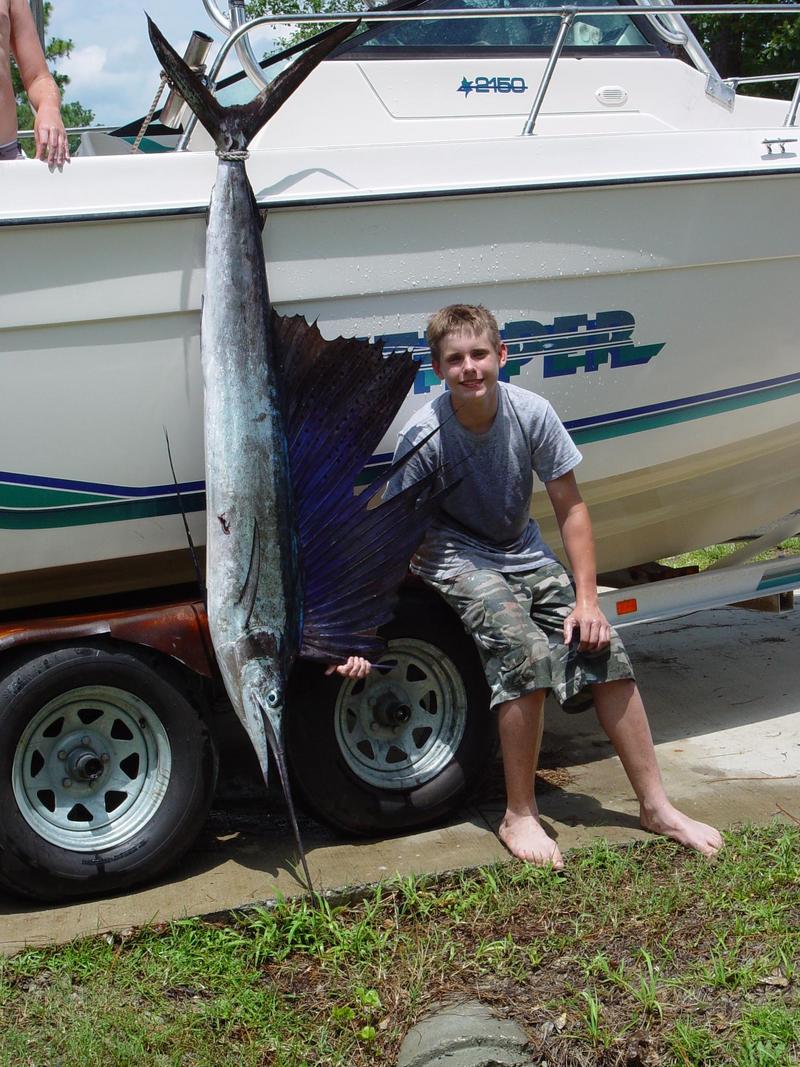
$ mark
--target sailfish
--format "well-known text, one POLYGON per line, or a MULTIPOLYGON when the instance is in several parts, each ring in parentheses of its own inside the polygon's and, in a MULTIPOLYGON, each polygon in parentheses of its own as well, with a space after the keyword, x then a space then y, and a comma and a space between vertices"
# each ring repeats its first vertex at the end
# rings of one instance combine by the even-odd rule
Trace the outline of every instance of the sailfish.
POLYGON ((357 496, 353 486, 398 411, 419 366, 409 353, 383 356, 381 344, 355 339, 326 340, 300 316, 280 317, 270 305, 262 237, 263 221, 244 166, 250 141, 325 56, 353 31, 347 23, 323 35, 248 104, 223 107, 148 19, 151 42, 171 86, 184 98, 215 142, 218 166, 207 218, 205 289, 201 322, 207 519, 206 564, 207 609, 211 640, 227 694, 252 743, 266 782, 270 748, 281 780, 306 881, 312 888, 290 791, 283 740, 287 679, 297 656, 338 664, 354 653, 375 658, 384 647, 374 631, 391 617, 393 596, 443 492, 436 472, 390 499, 378 502, 394 468, 357 496))

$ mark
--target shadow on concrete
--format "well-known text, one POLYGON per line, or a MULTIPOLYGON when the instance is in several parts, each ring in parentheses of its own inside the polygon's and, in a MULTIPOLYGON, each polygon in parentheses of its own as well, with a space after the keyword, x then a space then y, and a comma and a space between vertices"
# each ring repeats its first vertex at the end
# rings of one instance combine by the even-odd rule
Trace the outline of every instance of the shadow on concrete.
MULTIPOLYGON (((709 806, 705 818, 732 811, 728 780, 735 781, 737 804, 758 793, 757 818, 770 818, 771 805, 795 784, 778 781, 776 750, 793 746, 790 717, 800 711, 796 664, 800 611, 769 617, 740 609, 719 609, 686 619, 655 624, 624 634, 646 703, 655 739, 671 762, 673 782, 694 798, 702 786, 709 806), (754 771, 731 764, 702 766, 704 760, 721 754, 752 761, 760 742, 762 761, 754 771), (756 727, 732 744, 726 732, 756 727), (758 723, 771 723, 770 732, 758 731, 758 723), (764 766, 776 783, 764 783, 764 766), (731 747, 749 751, 726 753, 731 747)), ((266 790, 248 745, 231 729, 223 746, 220 785, 212 812, 191 852, 163 880, 136 890, 64 905, 38 904, 0 894, 0 911, 9 945, 64 940, 74 935, 181 915, 218 911, 221 899, 243 907, 276 895, 303 891, 285 803, 276 784, 266 790)), ((351 884, 347 877, 361 867, 365 881, 382 877, 380 871, 451 868, 495 861, 505 854, 487 829, 496 830, 505 804, 502 772, 498 762, 470 806, 433 831, 393 838, 347 839, 301 812, 301 829, 312 871, 324 871, 330 886, 351 884)), ((572 827, 616 829, 608 835, 619 840, 640 828, 632 810, 614 810, 629 805, 613 752, 592 711, 569 716, 548 701, 537 795, 547 831, 565 843, 572 827), (590 795, 579 780, 591 766, 598 795, 590 795)), ((785 771, 794 766, 790 752, 785 771)))

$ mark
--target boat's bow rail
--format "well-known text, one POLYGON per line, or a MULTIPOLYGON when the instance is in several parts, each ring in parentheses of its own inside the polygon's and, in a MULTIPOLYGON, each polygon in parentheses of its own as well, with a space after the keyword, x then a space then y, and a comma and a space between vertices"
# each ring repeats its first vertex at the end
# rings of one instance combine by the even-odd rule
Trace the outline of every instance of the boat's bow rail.
MULTIPOLYGON (((742 4, 677 6, 658 0, 567 5, 548 0, 533 4, 515 0, 505 7, 468 7, 468 0, 419 0, 413 7, 360 13, 344 12, 323 15, 269 15, 247 21, 241 0, 231 3, 230 16, 222 16, 214 0, 204 0, 205 8, 225 37, 205 77, 223 104, 246 102, 283 67, 296 50, 295 46, 257 63, 248 36, 264 26, 363 21, 357 30, 308 79, 252 143, 252 151, 299 148, 333 150, 346 146, 408 145, 411 167, 419 166, 412 153, 417 144, 467 141, 705 130, 795 127, 800 106, 800 72, 721 79, 682 15, 711 13, 732 18, 800 14, 800 4, 742 4), (735 94, 739 86, 772 81, 795 81, 792 102, 735 94), (244 65, 241 73, 221 80, 221 70, 233 51, 244 65), (675 46, 682 47, 691 65, 675 57, 675 46)), ((214 149, 210 138, 173 93, 160 116, 161 125, 151 128, 142 149, 154 152, 172 148, 202 153, 214 149), (175 124, 176 133, 164 126, 165 117, 175 124)), ((93 131, 85 136, 81 155, 129 155, 148 126, 148 120, 110 136, 93 131)))
MULTIPOLYGON (((738 85, 793 79, 797 86, 784 118, 784 125, 795 126, 800 97, 800 72, 760 78, 736 77, 722 80, 682 15, 710 14, 733 17, 760 15, 765 17, 800 13, 800 4, 674 5, 666 0, 641 0, 635 5, 599 4, 492 7, 436 8, 423 5, 399 10, 381 10, 364 13, 341 12, 318 16, 310 15, 278 16, 272 14, 245 22, 239 5, 232 4, 230 19, 225 24, 214 0, 203 0, 208 12, 229 32, 209 72, 209 84, 215 88, 220 71, 232 48, 240 52, 249 32, 262 26, 354 22, 363 19, 367 26, 365 45, 376 43, 376 24, 457 23, 468 24, 499 20, 518 26, 525 20, 558 20, 557 32, 551 29, 552 42, 542 35, 535 39, 538 45, 552 43, 520 134, 532 135, 556 69, 567 45, 589 56, 594 46, 630 46, 646 42, 638 28, 644 19, 660 41, 683 47, 696 68, 706 76, 705 96, 728 110, 734 110, 738 85), (606 21, 618 26, 612 41, 608 41, 601 28, 606 21), (619 27, 621 14, 627 25, 619 27), (639 21, 634 23, 634 7, 639 21)), ((471 91, 513 96, 520 89, 512 75, 482 79, 495 84, 464 87, 465 98, 471 91)), ((508 38, 466 40, 467 52, 475 45, 501 44, 522 56, 531 49, 519 48, 520 42, 509 33, 508 38)), ((252 50, 244 50, 244 68, 258 89, 267 83, 263 70, 252 62, 252 50)), ((187 149, 197 120, 190 118, 178 145, 179 150, 187 149)), ((360 52, 368 55, 356 36, 344 45, 344 55, 360 52)), ((408 40, 411 58, 417 40, 412 36, 408 40)), ((388 56, 391 60, 396 38, 392 38, 388 56)), ((372 55, 379 57, 382 49, 372 48, 372 55)))

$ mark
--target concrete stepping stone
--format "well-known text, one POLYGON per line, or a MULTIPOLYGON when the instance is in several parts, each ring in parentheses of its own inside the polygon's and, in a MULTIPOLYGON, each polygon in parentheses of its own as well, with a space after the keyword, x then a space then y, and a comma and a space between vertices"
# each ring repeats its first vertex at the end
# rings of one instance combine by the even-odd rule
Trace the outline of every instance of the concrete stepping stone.
POLYGON ((489 1007, 477 1001, 458 1001, 444 1005, 422 1019, 408 1032, 401 1046, 397 1067, 534 1067, 530 1054, 527 1035, 520 1025, 513 1020, 497 1018, 489 1007))

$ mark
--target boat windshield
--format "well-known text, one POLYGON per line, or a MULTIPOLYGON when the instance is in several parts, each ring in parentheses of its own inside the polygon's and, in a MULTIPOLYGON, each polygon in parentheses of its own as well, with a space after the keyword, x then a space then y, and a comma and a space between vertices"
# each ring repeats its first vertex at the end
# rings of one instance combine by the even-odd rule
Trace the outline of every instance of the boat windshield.
MULTIPOLYGON (((560 16, 554 13, 552 17, 521 17, 427 20, 374 24, 348 40, 335 54, 336 58, 353 58, 357 55, 378 58, 382 51, 393 54, 400 50, 436 54, 492 49, 508 51, 551 49, 560 27, 560 16)), ((565 44, 565 51, 636 49, 650 52, 656 50, 655 39, 644 18, 630 15, 633 5, 620 3, 616 0, 597 0, 610 8, 608 15, 582 15, 578 10, 565 44)), ((510 9, 524 7, 560 8, 565 0, 425 0, 418 8, 451 9, 487 8, 510 9)))
MULTIPOLYGON (((550 52, 561 24, 559 14, 554 16, 457 19, 438 19, 367 25, 335 50, 330 59, 373 59, 403 56, 442 56, 490 51, 498 53, 550 52)), ((567 54, 584 54, 590 49, 596 54, 657 54, 664 51, 659 39, 635 5, 621 0, 592 0, 596 5, 609 7, 609 15, 576 15, 564 49, 567 54)), ((565 0, 424 0, 414 7, 441 9, 495 8, 508 9, 523 7, 560 8, 565 0)), ((243 71, 224 80, 217 86, 216 94, 223 105, 247 103, 259 91, 243 71)), ((290 54, 279 53, 262 61, 265 77, 269 82, 290 63, 290 54)))

